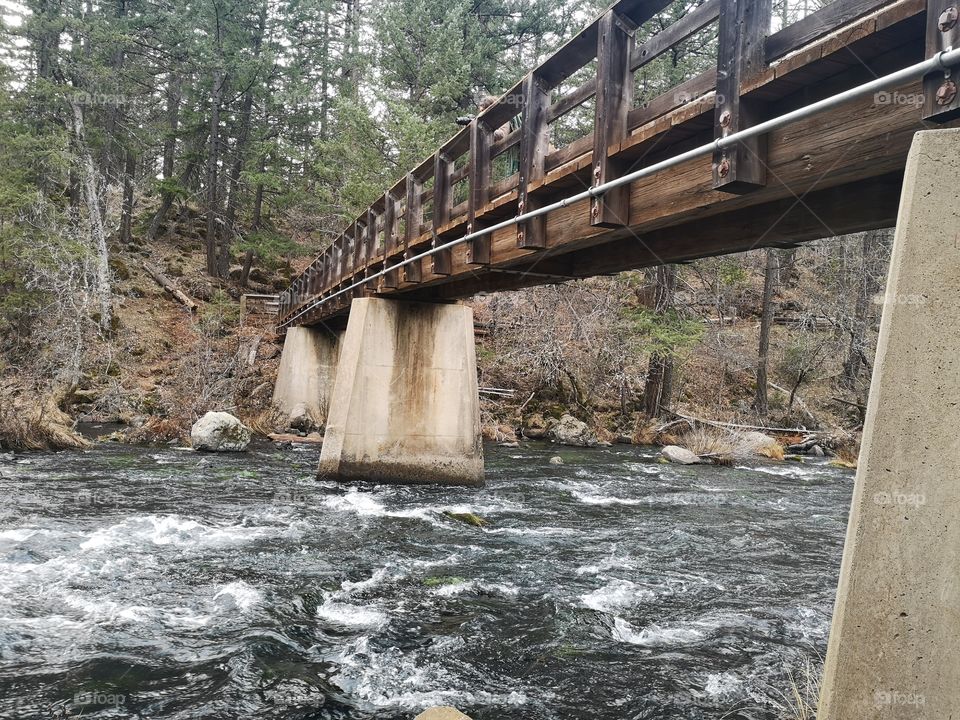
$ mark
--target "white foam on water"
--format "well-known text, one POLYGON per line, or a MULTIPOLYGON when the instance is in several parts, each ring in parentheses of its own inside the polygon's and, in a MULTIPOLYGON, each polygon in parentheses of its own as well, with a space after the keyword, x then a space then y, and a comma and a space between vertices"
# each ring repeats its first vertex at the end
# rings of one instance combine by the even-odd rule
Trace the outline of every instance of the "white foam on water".
POLYGON ((509 598, 516 597, 519 593, 519 588, 511 584, 495 583, 490 583, 478 580, 452 583, 430 589, 431 594, 444 597, 454 597, 466 594, 485 595, 494 595, 509 598))
POLYGON ((703 631, 692 627, 680 625, 675 627, 650 625, 638 631, 634 626, 624 619, 618 617, 614 618, 613 638, 619 641, 646 647, 660 647, 684 645, 702 640, 705 636, 703 631))
POLYGON ((481 529, 488 534, 498 535, 531 536, 537 537, 560 536, 566 536, 580 534, 581 531, 569 528, 546 527, 538 528, 513 528, 507 527, 493 528, 485 527, 481 529))
POLYGON ((167 545, 188 548, 230 545, 252 542, 262 538, 286 534, 293 531, 292 527, 234 525, 221 527, 205 525, 194 520, 174 514, 161 516, 151 515, 129 517, 117 524, 96 530, 80 545, 80 549, 87 551, 97 551, 145 543, 161 546, 167 545))
POLYGON ((388 615, 372 606, 365 606, 352 603, 342 602, 329 599, 317 608, 316 613, 318 617, 331 623, 352 628, 380 628, 387 624, 389 620, 388 615))
POLYGON ((517 691, 496 691, 470 688, 475 681, 456 677, 449 669, 450 665, 444 662, 443 648, 435 643, 423 650, 407 652, 391 647, 380 650, 371 649, 369 637, 361 637, 329 657, 340 669, 330 680, 355 700, 374 709, 396 709, 413 713, 431 706, 453 705, 464 706, 519 706, 528 702, 527 695, 517 691))
POLYGON ((644 504, 646 502, 644 499, 630 498, 624 498, 609 496, 598 495, 575 490, 570 491, 576 499, 585 504, 602 506, 609 505, 619 505, 632 506, 644 504))
POLYGON ((633 607, 643 602, 647 602, 656 598, 656 593, 646 588, 641 587, 635 583, 626 580, 614 579, 603 587, 594 590, 580 597, 581 602, 587 607, 595 611, 609 613, 620 609, 633 607))
POLYGON ((706 683, 704 688, 705 692, 712 696, 725 696, 738 693, 743 682, 730 672, 708 674, 706 683))
POLYGON ((443 521, 450 521, 443 513, 471 513, 483 516, 515 509, 516 505, 506 500, 494 505, 438 504, 399 509, 390 509, 376 497, 374 493, 351 489, 343 495, 329 495, 323 498, 323 503, 327 508, 339 512, 352 512, 361 517, 383 517, 417 519, 436 524, 443 521))
POLYGON ((241 580, 226 584, 214 594, 213 599, 218 607, 225 610, 239 610, 243 612, 249 611, 263 601, 263 593, 241 580))

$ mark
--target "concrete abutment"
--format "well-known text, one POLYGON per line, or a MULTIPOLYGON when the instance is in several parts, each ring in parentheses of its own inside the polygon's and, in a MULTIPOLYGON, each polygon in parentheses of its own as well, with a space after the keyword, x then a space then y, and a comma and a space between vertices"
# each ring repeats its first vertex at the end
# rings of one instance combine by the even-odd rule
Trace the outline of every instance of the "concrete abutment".
POLYGON ((960 437, 960 195, 960 129, 917 132, 908 159, 891 261, 861 450, 824 673, 818 718, 822 720, 960 719, 960 475, 957 468, 960 437))
POLYGON ((304 412, 315 425, 324 425, 328 414, 329 402, 335 378, 342 335, 336 334, 324 328, 308 327, 290 327, 286 333, 272 403, 287 416, 295 417, 304 412))
POLYGON ((353 301, 334 382, 318 473, 320 477, 346 481, 359 480, 388 483, 428 483, 479 486, 483 484, 483 461, 472 310, 464 305, 420 303, 362 297, 353 301))

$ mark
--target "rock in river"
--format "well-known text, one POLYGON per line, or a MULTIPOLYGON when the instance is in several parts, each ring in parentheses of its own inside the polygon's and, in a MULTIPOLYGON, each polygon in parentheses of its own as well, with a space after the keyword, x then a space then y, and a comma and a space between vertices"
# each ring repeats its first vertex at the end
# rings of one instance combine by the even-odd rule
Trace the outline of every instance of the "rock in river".
POLYGON ((252 435, 251 430, 245 426, 234 416, 225 412, 208 412, 193 425, 191 432, 191 442, 194 450, 211 451, 227 451, 240 452, 246 450, 250 442, 252 435))
POLYGON ((564 414, 557 423, 551 426, 548 432, 548 436, 553 442, 564 445, 583 447, 592 447, 597 445, 597 439, 589 430, 587 424, 568 414, 564 414))
POLYGON ((662 448, 661 455, 667 460, 672 463, 684 464, 686 465, 699 463, 700 459, 696 454, 691 451, 681 447, 673 445, 669 445, 662 448))

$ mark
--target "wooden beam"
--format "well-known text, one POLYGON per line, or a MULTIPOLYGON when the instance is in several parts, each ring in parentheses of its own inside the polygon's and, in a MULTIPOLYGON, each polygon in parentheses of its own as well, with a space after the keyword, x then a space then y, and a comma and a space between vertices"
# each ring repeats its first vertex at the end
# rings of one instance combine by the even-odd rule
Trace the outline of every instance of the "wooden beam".
MULTIPOLYGON (((960 116, 960 92, 958 92, 960 77, 955 70, 951 72, 939 71, 927 75, 923 81, 923 119, 935 122, 945 122, 960 116)), ((960 8, 957 0, 927 0, 926 29, 925 44, 926 52, 925 57, 931 57, 950 47, 957 48, 960 41, 960 8)))
MULTIPOLYGON (((545 170, 545 158, 549 148, 548 126, 546 121, 549 104, 549 88, 533 73, 529 73, 523 80, 523 98, 519 160, 518 202, 517 207, 518 215, 535 209, 534 199, 529 196, 529 184, 543 177, 545 170)), ((516 232, 517 247, 527 249, 540 249, 546 247, 545 228, 545 218, 540 217, 518 224, 516 232)))
MULTIPOLYGON (((764 42, 769 26, 772 0, 722 0, 719 19, 719 29, 715 118, 715 137, 724 137, 753 125, 763 119, 764 109, 760 102, 740 96, 741 85, 745 79, 757 74, 765 67, 764 42)), ((716 189, 738 194, 754 190, 766 184, 766 137, 746 140, 715 154, 713 164, 713 184, 716 189)))
POLYGON ((764 55, 767 63, 777 59, 832 32, 842 26, 868 14, 890 2, 890 0, 835 0, 822 8, 791 24, 766 38, 764 55))
MULTIPOLYGON (((613 145, 616 151, 627 134, 627 118, 633 103, 633 76, 629 67, 634 43, 635 27, 626 19, 609 10, 599 21, 597 56, 597 90, 595 106, 592 185, 596 186, 613 180, 627 170, 627 163, 610 157, 607 150, 613 145)), ((613 227, 628 225, 629 201, 629 187, 622 186, 593 199, 591 206, 591 225, 613 227)))
MULTIPOLYGON (((440 236, 440 229, 449 223, 451 216, 451 204, 452 200, 451 183, 451 178, 453 163, 443 150, 439 150, 434 156, 434 187, 432 220, 433 236, 432 247, 437 248, 445 242, 440 236)), ((433 274, 440 275, 449 275, 451 271, 451 253, 450 249, 434 252, 431 257, 433 274)))
MULTIPOLYGON (((422 222, 422 181, 413 172, 407 174, 406 185, 406 199, 404 249, 404 258, 409 259, 417 253, 412 247, 419 237, 420 226, 422 222)), ((421 261, 404 265, 403 272, 405 282, 416 283, 422 282, 422 276, 421 261)))
MULTIPOLYGON (((491 177, 491 145, 494 131, 483 121, 475 117, 470 126, 470 154, 468 178, 468 216, 467 233, 475 232, 481 229, 478 220, 478 210, 486 206, 489 201, 489 193, 491 177)), ((490 236, 484 235, 469 242, 467 250, 467 263, 474 265, 489 265, 491 261, 490 244, 490 236)))

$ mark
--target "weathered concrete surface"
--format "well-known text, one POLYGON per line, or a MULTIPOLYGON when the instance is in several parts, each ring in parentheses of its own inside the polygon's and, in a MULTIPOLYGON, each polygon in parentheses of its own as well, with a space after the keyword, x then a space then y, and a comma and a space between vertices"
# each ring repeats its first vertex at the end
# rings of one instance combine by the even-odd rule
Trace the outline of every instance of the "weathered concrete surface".
POLYGON ((822 720, 960 719, 960 480, 958 476, 958 434, 960 423, 960 241, 960 129, 918 132, 909 155, 891 263, 860 457, 827 656, 818 717, 822 720))
POLYGON ((449 706, 436 707, 431 708, 416 716, 415 720, 471 720, 468 716, 449 706))
POLYGON ((340 343, 340 338, 327 330, 319 327, 291 327, 286 332, 273 398, 274 405, 293 420, 295 416, 305 413, 315 425, 320 426, 325 422, 328 411, 329 400, 336 372, 340 343))
POLYGON ((318 475, 334 479, 400 483, 483 484, 483 463, 472 312, 467 306, 414 303, 363 297, 353 301, 331 399, 318 475))

